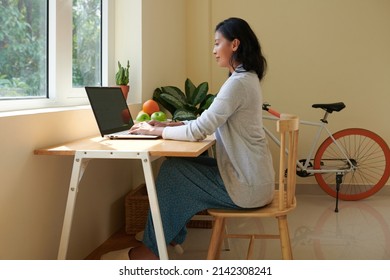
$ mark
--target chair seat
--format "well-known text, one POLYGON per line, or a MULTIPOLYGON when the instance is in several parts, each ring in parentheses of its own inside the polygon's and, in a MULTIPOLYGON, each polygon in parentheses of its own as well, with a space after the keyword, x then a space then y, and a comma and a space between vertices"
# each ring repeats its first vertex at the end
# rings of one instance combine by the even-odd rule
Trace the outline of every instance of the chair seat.
POLYGON ((232 218, 257 217, 255 218, 270 217, 275 217, 284 215, 296 208, 296 202, 295 197, 293 203, 291 207, 280 210, 279 207, 279 191, 275 189, 274 197, 273 201, 269 204, 265 206, 257 208, 243 209, 209 209, 207 210, 209 214, 216 217, 232 218))

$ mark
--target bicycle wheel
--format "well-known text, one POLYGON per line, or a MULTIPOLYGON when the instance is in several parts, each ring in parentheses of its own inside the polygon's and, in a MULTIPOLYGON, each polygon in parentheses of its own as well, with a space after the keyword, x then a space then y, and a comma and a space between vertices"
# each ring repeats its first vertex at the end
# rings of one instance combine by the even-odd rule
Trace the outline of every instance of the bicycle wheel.
MULTIPOLYGON (((353 170, 344 174, 339 193, 339 198, 343 200, 358 200, 366 198, 372 195, 381 189, 386 183, 390 175, 390 151, 388 146, 384 140, 378 135, 366 129, 354 128, 349 128, 335 133, 333 136, 349 158, 354 166, 353 170)), ((319 147, 314 159, 314 170, 350 170, 350 165, 340 150, 329 136, 319 147)), ((322 189, 331 196, 336 197, 336 173, 315 173, 315 178, 322 189)))

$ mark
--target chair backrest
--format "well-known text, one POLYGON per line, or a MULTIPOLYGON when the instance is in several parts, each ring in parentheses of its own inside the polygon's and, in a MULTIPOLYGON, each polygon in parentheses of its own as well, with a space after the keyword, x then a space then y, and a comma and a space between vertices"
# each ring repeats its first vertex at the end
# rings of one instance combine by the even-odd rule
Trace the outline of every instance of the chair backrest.
POLYGON ((279 210, 283 210, 292 206, 295 202, 296 176, 296 167, 298 144, 299 120, 298 116, 287 114, 281 114, 280 118, 277 122, 277 130, 280 134, 280 151, 279 174, 279 210))

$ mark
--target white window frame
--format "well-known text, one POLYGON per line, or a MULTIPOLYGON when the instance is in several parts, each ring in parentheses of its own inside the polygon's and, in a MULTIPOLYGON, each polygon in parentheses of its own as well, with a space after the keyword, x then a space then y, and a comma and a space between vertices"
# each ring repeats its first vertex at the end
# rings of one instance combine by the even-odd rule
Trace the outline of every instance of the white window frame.
MULTIPOLYGON (((72 88, 72 0, 64 0, 62 1, 47 1, 49 6, 49 16, 48 29, 49 38, 48 47, 48 55, 49 61, 48 66, 49 94, 49 98, 44 97, 33 99, 7 100, 0 100, 0 112, 27 110, 42 108, 50 108, 74 106, 87 105, 89 104, 84 88, 72 88)), ((102 0, 102 85, 108 85, 108 39, 107 33, 109 22, 109 10, 111 5, 109 0, 102 0)))

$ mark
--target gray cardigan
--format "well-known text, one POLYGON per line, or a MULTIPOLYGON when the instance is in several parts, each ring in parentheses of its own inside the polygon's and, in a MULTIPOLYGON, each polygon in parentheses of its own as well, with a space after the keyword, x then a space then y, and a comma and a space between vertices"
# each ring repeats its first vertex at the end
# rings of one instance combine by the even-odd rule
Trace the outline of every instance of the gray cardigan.
POLYGON ((166 127, 163 132, 163 139, 170 139, 196 141, 204 139, 208 135, 215 133, 216 141, 216 155, 218 166, 222 179, 231 198, 238 206, 249 208, 263 206, 271 202, 273 197, 275 175, 271 156, 263 128, 262 113, 262 96, 260 84, 257 75, 251 72, 245 72, 243 68, 237 68, 235 72, 229 77, 220 90, 209 109, 203 112, 201 116, 195 120, 187 122, 186 125, 174 127, 166 127))

